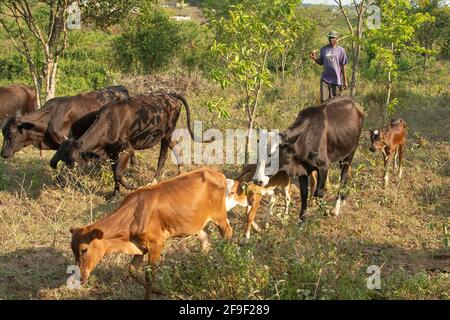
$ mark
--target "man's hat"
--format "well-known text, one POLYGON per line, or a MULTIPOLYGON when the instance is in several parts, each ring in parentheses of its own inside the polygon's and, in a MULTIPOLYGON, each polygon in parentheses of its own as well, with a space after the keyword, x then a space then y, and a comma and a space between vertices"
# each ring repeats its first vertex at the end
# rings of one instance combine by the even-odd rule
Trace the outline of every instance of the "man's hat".
POLYGON ((336 31, 333 31, 329 32, 327 37, 330 38, 338 38, 339 36, 339 35, 336 31))

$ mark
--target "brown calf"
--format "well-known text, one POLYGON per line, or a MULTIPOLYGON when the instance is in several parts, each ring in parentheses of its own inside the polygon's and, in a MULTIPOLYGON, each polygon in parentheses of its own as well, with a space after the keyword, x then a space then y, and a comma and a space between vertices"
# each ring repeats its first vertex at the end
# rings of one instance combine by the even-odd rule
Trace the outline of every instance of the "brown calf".
POLYGON ((202 249, 207 249, 209 245, 207 233, 203 229, 210 220, 217 225, 223 237, 229 239, 232 235, 232 229, 227 218, 225 203, 226 180, 224 175, 216 169, 204 167, 178 176, 158 184, 141 188, 125 197, 121 205, 118 209, 94 223, 84 227, 71 229, 72 236, 71 247, 81 271, 81 280, 85 281, 95 267, 105 254, 115 252, 124 253, 134 255, 129 268, 132 277, 143 282, 136 274, 143 260, 143 255, 148 254, 148 264, 151 269, 152 279, 146 278, 146 299, 150 296, 155 276, 155 268, 166 240, 173 237, 187 236, 196 234, 201 241, 202 249))
POLYGON ((407 126, 405 121, 401 119, 392 119, 389 125, 381 129, 369 130, 370 134, 371 144, 370 151, 375 153, 378 149, 382 152, 384 161, 384 186, 387 186, 389 179, 389 167, 392 155, 394 155, 394 174, 397 170, 398 177, 401 178, 402 174, 402 162, 405 150, 407 137, 407 126), (398 164, 396 163, 398 158, 398 164))
MULTIPOLYGON (((267 228, 270 215, 272 214, 276 199, 276 190, 281 189, 284 197, 285 205, 285 210, 284 215, 287 216, 289 212, 289 208, 291 200, 291 178, 284 172, 279 172, 269 178, 268 182, 264 187, 254 184, 252 180, 257 168, 255 163, 244 166, 243 170, 236 180, 227 179, 227 211, 231 210, 234 206, 239 205, 247 208, 247 216, 246 239, 250 239, 250 233, 252 225, 257 232, 261 231, 259 227, 254 221, 261 199, 265 195, 270 195, 270 200, 268 209, 263 219, 263 226, 267 228)), ((315 190, 316 176, 315 171, 310 177, 310 184, 311 190, 315 190)))

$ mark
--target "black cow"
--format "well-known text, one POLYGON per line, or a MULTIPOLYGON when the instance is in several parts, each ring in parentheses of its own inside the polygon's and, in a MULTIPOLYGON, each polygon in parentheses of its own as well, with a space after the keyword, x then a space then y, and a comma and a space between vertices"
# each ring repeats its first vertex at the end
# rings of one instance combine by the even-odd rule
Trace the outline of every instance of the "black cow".
POLYGON ((0 122, 4 123, 3 122, 6 118, 19 116, 35 111, 36 105, 36 94, 34 90, 30 87, 25 85, 18 84, 15 84, 3 87, 0 87, 0 122))
MULTIPOLYGON (((347 181, 349 168, 356 150, 364 121, 364 114, 360 105, 350 97, 336 97, 326 101, 318 106, 307 108, 301 111, 292 125, 280 134, 280 144, 275 152, 279 152, 279 170, 284 171, 292 177, 299 177, 301 197, 301 209, 299 217, 302 221, 307 210, 308 187, 308 177, 313 171, 317 171, 318 175, 317 187, 315 193, 315 197, 323 197, 325 184, 331 163, 339 162, 341 169, 341 183, 334 211, 335 216, 340 213, 341 202, 345 200, 345 195, 342 189, 347 181)), ((264 170, 266 162, 261 158, 258 163, 258 168, 253 179, 256 184, 264 185, 268 180, 264 170)))
POLYGON ((152 180, 153 183, 159 178, 161 170, 166 160, 168 148, 173 151, 177 159, 179 173, 180 171, 180 162, 178 153, 174 149, 176 142, 170 140, 181 111, 181 104, 185 106, 188 130, 192 139, 198 141, 194 136, 191 126, 189 105, 184 97, 175 93, 157 92, 146 95, 133 97, 126 101, 111 103, 103 107, 97 114, 93 123, 83 135, 77 139, 73 137, 68 140, 58 152, 58 159, 63 161, 71 167, 75 162, 82 163, 92 159, 107 160, 113 160, 112 168, 114 175, 115 187, 112 197, 118 195, 121 185, 128 189, 135 189, 135 187, 125 182, 123 178, 123 173, 126 169, 133 150, 142 150, 150 148, 161 142, 160 153, 156 171, 152 180))
POLYGON ((3 128, 4 141, 1 153, 2 158, 11 158, 18 151, 30 145, 32 145, 42 150, 57 150, 68 134, 72 123, 86 114, 93 111, 97 110, 102 106, 112 101, 128 99, 129 96, 126 88, 122 86, 113 86, 101 90, 69 97, 58 97, 50 100, 40 109, 17 118, 9 118, 3 128))

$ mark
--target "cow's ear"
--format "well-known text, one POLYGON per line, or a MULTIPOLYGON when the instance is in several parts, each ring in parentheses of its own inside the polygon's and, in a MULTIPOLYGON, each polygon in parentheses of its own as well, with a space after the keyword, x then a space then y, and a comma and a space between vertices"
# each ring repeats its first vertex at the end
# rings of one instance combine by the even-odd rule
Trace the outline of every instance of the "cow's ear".
POLYGON ((70 228, 70 233, 73 234, 77 229, 73 227, 70 228))
POLYGON ((31 130, 33 128, 34 128, 35 125, 29 122, 25 122, 18 125, 19 130, 20 129, 31 130))
POLYGON ((91 230, 89 234, 90 234, 91 241, 92 240, 96 239, 100 240, 102 239, 104 234, 102 233, 104 232, 98 229, 94 229, 92 230, 91 230))

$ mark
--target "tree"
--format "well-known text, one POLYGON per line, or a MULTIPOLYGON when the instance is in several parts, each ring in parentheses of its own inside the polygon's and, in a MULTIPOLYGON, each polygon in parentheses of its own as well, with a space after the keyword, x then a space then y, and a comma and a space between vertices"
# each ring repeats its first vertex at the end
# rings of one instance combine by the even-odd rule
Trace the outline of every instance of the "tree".
POLYGON ((67 24, 66 26, 67 14, 68 0, 45 0, 40 1, 14 0, 2 0, 0 3, 0 23, 6 31, 10 40, 18 52, 26 59, 35 87, 37 94, 37 106, 41 105, 40 98, 44 97, 45 101, 54 97, 56 88, 56 75, 58 62, 67 45, 67 24), (34 53, 33 49, 35 45, 43 56, 42 62, 34 53))
POLYGON ((222 68, 213 71, 213 78, 224 87, 231 84, 236 85, 243 90, 244 96, 243 108, 247 116, 248 132, 246 151, 246 159, 250 148, 250 142, 261 91, 263 87, 271 86, 272 82, 270 72, 268 68, 268 58, 270 53, 283 51, 286 40, 293 36, 286 28, 287 22, 294 18, 295 11, 301 0, 264 0, 250 3, 244 1, 246 5, 241 4, 232 6, 227 15, 210 21, 215 31, 216 37, 212 50, 222 61, 222 68))
MULTIPOLYGON (((429 50, 433 50, 433 46, 436 42, 440 42, 441 46, 441 52, 445 57, 445 51, 448 47, 450 43, 450 7, 447 6, 445 0, 413 0, 413 7, 415 12, 426 13, 430 14, 435 19, 433 19, 422 24, 417 31, 416 36, 421 46, 429 50)), ((426 65, 428 54, 424 54, 424 68, 426 65)))
POLYGON ((276 48, 279 50, 275 53, 279 56, 280 66, 281 64, 282 79, 284 82, 285 78, 286 65, 289 53, 296 43, 296 41, 304 35, 305 31, 309 32, 312 28, 311 22, 307 19, 304 18, 299 10, 295 10, 295 14, 287 15, 283 21, 280 21, 280 31, 278 35, 280 37, 279 44, 276 48))
POLYGON ((129 17, 130 13, 135 13, 139 12, 142 6, 148 3, 154 3, 158 0, 98 0, 92 1, 83 1, 81 6, 82 12, 83 22, 91 23, 100 28, 103 29, 122 22, 129 17))
POLYGON ((381 10, 381 23, 379 28, 370 29, 367 33, 366 45, 371 51, 375 53, 375 61, 383 70, 386 76, 386 99, 384 116, 386 120, 390 113, 394 110, 397 100, 391 101, 391 95, 393 86, 398 76, 398 62, 399 58, 403 52, 411 52, 421 54, 429 52, 428 50, 413 41, 415 35, 419 27, 424 23, 433 20, 429 14, 413 13, 411 3, 407 0, 380 0, 378 4, 381 10))
POLYGON ((334 0, 339 7, 341 12, 346 20, 347 26, 351 35, 352 45, 351 43, 352 67, 352 72, 350 86, 350 95, 354 96, 356 92, 357 75, 359 67, 362 45, 362 41, 364 25, 364 20, 366 16, 367 9, 374 3, 370 0, 360 0, 359 2, 356 0, 352 0, 352 4, 355 11, 356 17, 356 26, 353 25, 342 3, 342 0, 334 0))

